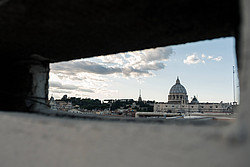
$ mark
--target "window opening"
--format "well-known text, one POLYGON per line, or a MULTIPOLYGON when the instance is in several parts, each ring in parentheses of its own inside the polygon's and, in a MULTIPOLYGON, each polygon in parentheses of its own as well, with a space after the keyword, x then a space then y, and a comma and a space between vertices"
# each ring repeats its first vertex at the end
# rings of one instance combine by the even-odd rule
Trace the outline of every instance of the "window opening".
POLYGON ((208 41, 203 41, 181 45, 171 46, 117 54, 77 60, 55 63, 50 65, 49 96, 51 97, 49 102, 51 109, 66 112, 89 115, 95 115, 107 117, 131 117, 135 118, 146 117, 155 118, 177 117, 180 115, 203 115, 208 112, 213 113, 218 112, 225 115, 233 114, 239 103, 239 88, 235 56, 234 43, 234 38, 225 38, 208 41), (228 80, 232 81, 233 78, 235 80, 230 85, 228 80))

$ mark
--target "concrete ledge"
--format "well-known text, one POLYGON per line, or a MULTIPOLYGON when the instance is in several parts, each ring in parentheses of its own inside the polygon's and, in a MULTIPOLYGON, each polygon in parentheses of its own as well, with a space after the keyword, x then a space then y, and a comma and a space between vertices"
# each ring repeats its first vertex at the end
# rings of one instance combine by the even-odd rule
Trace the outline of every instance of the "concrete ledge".
POLYGON ((232 130, 233 124, 226 126, 216 125, 204 126, 165 124, 140 123, 109 121, 96 121, 62 118, 33 114, 0 112, 0 130, 1 136, 0 145, 1 149, 0 154, 1 167, 27 166, 25 167, 42 166, 117 166, 123 167, 132 166, 195 166, 225 166, 229 167, 242 166, 248 166, 250 162, 249 157, 249 142, 233 142, 227 138, 228 131, 232 130))

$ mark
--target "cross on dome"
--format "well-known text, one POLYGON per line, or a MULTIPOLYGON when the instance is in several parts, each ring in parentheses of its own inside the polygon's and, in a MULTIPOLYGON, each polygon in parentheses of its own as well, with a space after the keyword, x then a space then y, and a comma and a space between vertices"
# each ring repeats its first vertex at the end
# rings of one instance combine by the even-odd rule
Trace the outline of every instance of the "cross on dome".
POLYGON ((177 77, 176 84, 180 84, 180 81, 178 75, 177 77))

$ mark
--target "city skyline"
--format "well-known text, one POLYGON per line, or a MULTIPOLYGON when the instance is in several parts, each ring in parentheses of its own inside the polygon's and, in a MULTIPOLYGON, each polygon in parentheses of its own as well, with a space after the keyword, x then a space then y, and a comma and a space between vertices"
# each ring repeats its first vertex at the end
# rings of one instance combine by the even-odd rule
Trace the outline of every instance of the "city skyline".
MULTIPOLYGON (((60 98, 65 94, 72 97, 90 98, 97 99, 115 99, 128 98, 137 99, 141 88, 143 100, 153 100, 166 102, 169 90, 175 82, 177 76, 179 76, 181 82, 186 88, 190 100, 194 95, 198 96, 198 100, 202 102, 221 102, 219 101, 229 102, 233 102, 233 94, 232 67, 236 66, 235 53, 235 43, 234 38, 230 37, 184 44, 153 49, 149 49, 140 51, 121 53, 113 55, 102 56, 86 59, 82 59, 65 62, 55 63, 50 65, 51 70, 49 84, 49 96, 53 95, 56 98, 60 98)), ((238 80, 235 85, 238 86, 238 80)), ((236 91, 238 94, 238 87, 236 91)), ((236 99, 238 102, 238 95, 236 99)))

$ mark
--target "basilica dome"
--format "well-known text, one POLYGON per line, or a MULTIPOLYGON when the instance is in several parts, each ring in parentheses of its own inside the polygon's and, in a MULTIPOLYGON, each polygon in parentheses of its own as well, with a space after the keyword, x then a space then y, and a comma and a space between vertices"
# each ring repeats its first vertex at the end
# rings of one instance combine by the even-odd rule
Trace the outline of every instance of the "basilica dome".
POLYGON ((180 81, 178 77, 177 78, 176 83, 171 87, 168 97, 168 103, 173 104, 187 104, 188 102, 188 97, 187 92, 184 86, 180 84, 180 81))
POLYGON ((179 78, 177 78, 176 83, 176 84, 171 87, 169 94, 187 94, 187 92, 184 86, 180 84, 180 82, 179 78))

